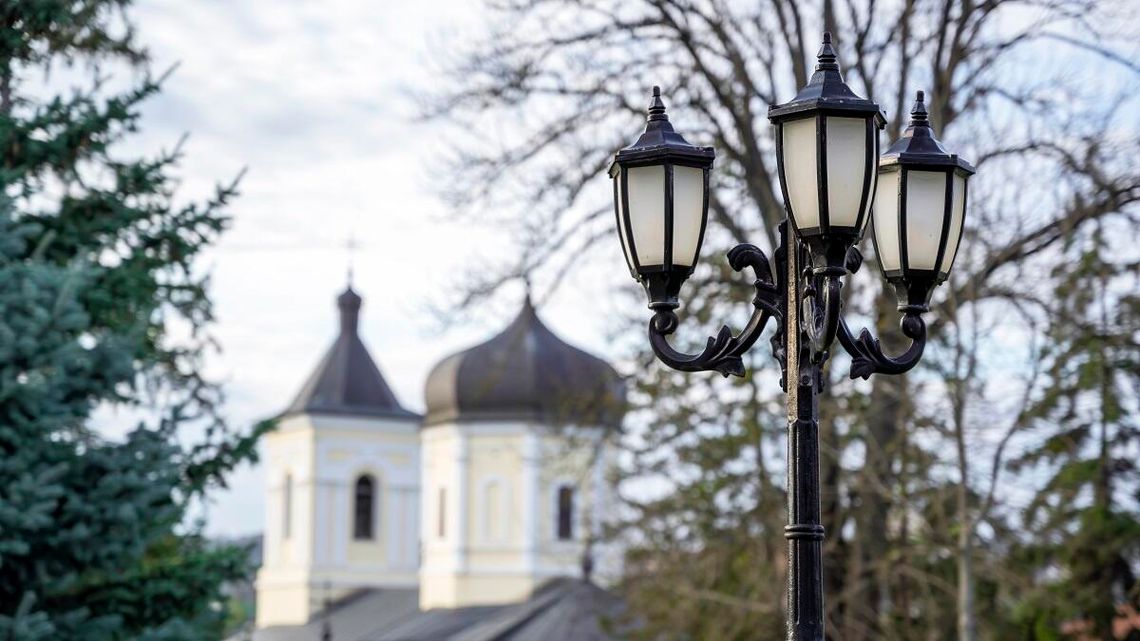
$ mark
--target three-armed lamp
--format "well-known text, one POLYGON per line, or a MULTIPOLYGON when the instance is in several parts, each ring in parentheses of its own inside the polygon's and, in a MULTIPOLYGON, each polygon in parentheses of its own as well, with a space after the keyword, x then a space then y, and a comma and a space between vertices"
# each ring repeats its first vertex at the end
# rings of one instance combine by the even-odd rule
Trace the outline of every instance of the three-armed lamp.
POLYGON ((784 373, 782 383, 794 400, 789 403, 789 522, 784 535, 789 541, 788 640, 823 641, 822 544, 819 497, 818 393, 823 385, 822 368, 835 337, 852 357, 851 378, 907 372, 919 362, 926 340, 925 314, 934 287, 946 279, 960 243, 966 210, 967 181, 975 168, 944 148, 931 129, 921 91, 904 134, 880 158, 878 136, 886 121, 876 103, 857 96, 843 81, 829 34, 825 34, 812 80, 790 102, 770 107, 769 117, 775 128, 777 173, 787 213, 772 263, 758 247, 742 243, 727 253, 732 269, 755 271, 753 313, 746 327, 736 336, 725 326, 697 355, 675 351, 666 338, 677 329, 680 288, 696 266, 707 220, 713 148, 690 145, 669 123, 658 87, 654 87, 646 130, 634 144, 617 152, 611 167, 619 238, 632 276, 645 287, 654 314, 648 328, 653 351, 667 366, 686 371, 710 370, 743 376, 743 355, 756 342, 770 318, 778 322, 772 350, 784 373), (896 292, 903 334, 912 340, 902 355, 885 356, 878 341, 865 329, 856 338, 842 319, 841 279, 859 269, 863 259, 857 247, 869 219, 873 219, 876 252, 883 275, 896 292))

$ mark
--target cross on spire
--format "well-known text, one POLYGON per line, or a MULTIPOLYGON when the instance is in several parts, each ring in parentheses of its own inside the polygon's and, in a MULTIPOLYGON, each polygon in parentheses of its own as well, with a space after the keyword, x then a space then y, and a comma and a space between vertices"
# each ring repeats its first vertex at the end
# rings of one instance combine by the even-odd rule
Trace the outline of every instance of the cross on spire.
POLYGON ((348 236, 345 243, 345 247, 347 254, 347 283, 350 288, 353 284, 354 276, 354 267, 355 251, 359 248, 359 244, 356 240, 353 232, 349 232, 348 236))

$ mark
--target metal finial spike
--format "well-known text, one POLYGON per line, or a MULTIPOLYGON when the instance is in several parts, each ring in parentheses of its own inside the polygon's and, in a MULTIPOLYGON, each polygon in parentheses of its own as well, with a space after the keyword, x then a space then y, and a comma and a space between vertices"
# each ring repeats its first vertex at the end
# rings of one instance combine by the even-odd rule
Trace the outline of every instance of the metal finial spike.
POLYGON ((929 121, 928 112, 924 101, 926 96, 923 90, 918 90, 916 96, 916 100, 911 111, 911 125, 926 125, 929 121))
POLYGON ((651 102, 648 110, 649 114, 648 121, 657 121, 668 120, 666 113, 666 108, 660 96, 660 87, 655 85, 653 88, 651 102))
POLYGON ((832 45, 832 38, 830 32, 824 32, 823 41, 821 46, 817 54, 817 63, 816 70, 838 70, 837 55, 832 45))

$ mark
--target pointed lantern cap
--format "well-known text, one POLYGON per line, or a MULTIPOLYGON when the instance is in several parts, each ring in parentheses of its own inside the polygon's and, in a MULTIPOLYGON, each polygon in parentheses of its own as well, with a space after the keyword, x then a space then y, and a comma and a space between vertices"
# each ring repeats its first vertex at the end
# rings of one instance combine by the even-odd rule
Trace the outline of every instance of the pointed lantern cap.
POLYGON ((638 139, 632 144, 618 151, 609 171, 612 178, 621 164, 655 164, 673 161, 681 161, 688 165, 710 167, 715 157, 715 148, 690 144, 680 133, 676 132, 668 118, 665 105, 661 98, 660 86, 654 86, 645 129, 638 139))
POLYGON ((857 96, 843 80, 832 43, 832 38, 830 32, 824 32, 822 45, 817 55, 817 64, 810 80, 791 101, 783 104, 770 106, 768 116, 773 123, 789 120, 805 116, 809 112, 822 112, 836 115, 859 116, 873 115, 879 129, 885 125, 886 120, 877 104, 871 100, 857 96))
POLYGON ((911 112, 911 119, 908 126, 898 140, 892 143, 880 158, 880 169, 902 164, 908 167, 944 167, 952 166, 969 176, 977 172, 971 163, 948 151, 935 136, 924 100, 924 92, 919 90, 911 112))

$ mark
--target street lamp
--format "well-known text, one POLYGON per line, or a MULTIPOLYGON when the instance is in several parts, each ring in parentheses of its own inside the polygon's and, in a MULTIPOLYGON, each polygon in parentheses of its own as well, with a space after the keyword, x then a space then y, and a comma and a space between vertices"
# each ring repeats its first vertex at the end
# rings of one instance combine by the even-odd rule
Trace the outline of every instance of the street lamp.
POLYGON ((715 155, 713 148, 691 145, 673 129, 660 96, 660 88, 655 86, 645 130, 635 143, 619 151, 610 171, 613 182, 616 213, 620 239, 632 276, 647 288, 653 309, 676 309, 679 289, 694 269, 703 237, 708 205, 709 174, 715 155))
POLYGON ((780 242, 771 261, 758 247, 742 243, 728 252, 729 264, 738 272, 749 266, 755 274, 752 318, 738 335, 724 326, 697 355, 676 351, 666 339, 677 329, 681 287, 695 267, 707 220, 709 175, 714 158, 713 149, 689 144, 670 125, 658 87, 654 87, 647 126, 639 140, 616 154, 609 172, 614 184, 615 210, 623 251, 633 277, 645 287, 653 315, 648 327, 652 350, 663 363, 683 371, 717 371, 724 375, 744 376, 743 354, 755 344, 770 319, 777 321, 772 353, 783 370, 781 384, 788 394, 788 624, 788 641, 823 641, 824 633, 822 562, 823 527, 820 521, 818 395, 825 381, 821 371, 835 337, 852 358, 851 378, 904 373, 919 363, 926 341, 925 314, 932 290, 949 275, 961 236, 971 164, 948 152, 933 135, 920 91, 906 132, 879 158, 878 133, 886 122, 876 103, 856 96, 841 78, 830 35, 825 34, 813 77, 791 102, 770 107, 769 116, 776 130, 777 167, 788 216, 780 225, 780 242), (884 277, 897 293, 902 332, 912 343, 900 356, 888 356, 866 328, 856 338, 842 318, 841 278, 858 270, 863 260, 857 246, 868 220, 874 218, 876 254, 884 277))
POLYGON ((919 90, 911 114, 911 121, 901 138, 888 148, 879 163, 880 189, 875 198, 874 213, 874 242, 881 271, 889 283, 895 287, 900 311, 926 311, 933 288, 947 278, 960 242, 966 204, 968 178, 976 172, 970 163, 947 151, 934 135, 924 101, 924 93, 919 90))

